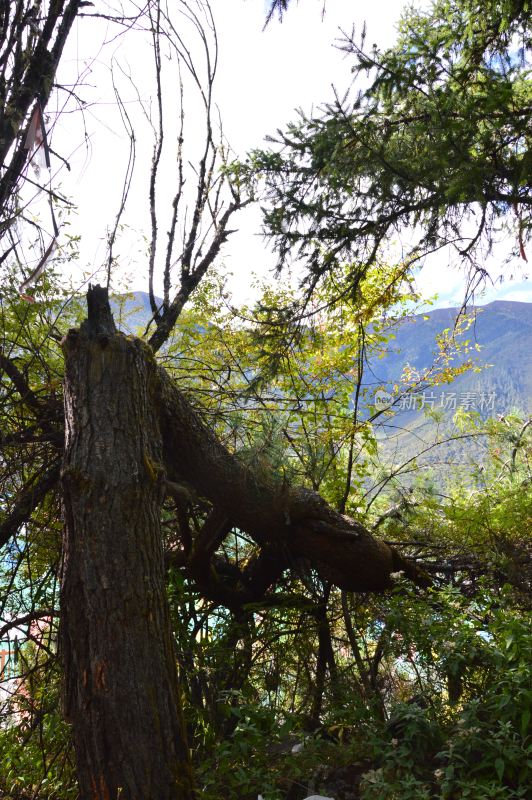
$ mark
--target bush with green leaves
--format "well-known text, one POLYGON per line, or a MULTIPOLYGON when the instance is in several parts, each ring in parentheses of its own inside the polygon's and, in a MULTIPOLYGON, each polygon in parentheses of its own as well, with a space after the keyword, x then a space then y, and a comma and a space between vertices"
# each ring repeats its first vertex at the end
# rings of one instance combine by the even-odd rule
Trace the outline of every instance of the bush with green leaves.
POLYGON ((74 757, 69 728, 59 714, 59 677, 56 670, 48 671, 44 674, 34 673, 31 688, 17 694, 13 702, 13 716, 6 727, 0 727, 0 796, 6 800, 27 800, 40 798, 48 800, 75 800, 79 794, 75 774, 74 757))
MULTIPOLYGON (((432 605, 436 604, 434 626, 426 616, 427 627, 423 640, 431 643, 432 657, 431 671, 417 673, 424 693, 417 702, 395 706, 390 713, 390 722, 383 729, 373 729, 373 760, 376 767, 365 774, 362 800, 454 800, 461 797, 476 800, 518 800, 526 797, 532 780, 532 730, 530 725, 532 704, 532 629, 527 618, 507 605, 508 591, 499 598, 479 597, 472 603, 459 598, 457 593, 445 592, 433 597, 432 605), (444 605, 455 609, 455 627, 447 630, 442 626, 444 605), (459 697, 449 697, 449 688, 443 688, 449 675, 460 681, 459 697), (443 692, 439 696, 433 692, 438 679, 443 692), (463 615, 469 606, 469 620, 463 615)), ((420 616, 407 611, 403 628, 411 648, 413 620, 419 621, 420 616)), ((419 665, 427 654, 420 651, 419 665)))

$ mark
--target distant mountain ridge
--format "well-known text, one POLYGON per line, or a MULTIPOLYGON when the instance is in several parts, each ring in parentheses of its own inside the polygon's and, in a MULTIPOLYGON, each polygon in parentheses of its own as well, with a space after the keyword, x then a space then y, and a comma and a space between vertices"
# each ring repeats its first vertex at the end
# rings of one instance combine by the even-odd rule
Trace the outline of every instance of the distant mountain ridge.
MULTIPOLYGON (((470 328, 456 339, 480 345, 480 351, 460 354, 451 364, 456 366, 471 358, 483 370, 479 372, 469 371, 459 376, 450 384, 435 388, 433 392, 441 403, 441 393, 456 393, 456 402, 466 402, 472 410, 506 413, 515 407, 525 413, 532 412, 532 304, 508 301, 496 301, 476 309, 476 319, 470 328), (464 397, 468 393, 477 397, 464 397)), ((454 327, 457 309, 449 308, 434 310, 407 320, 396 329, 396 337, 386 349, 388 354, 382 359, 373 358, 370 362, 371 383, 389 388, 398 379, 407 363, 421 372, 432 364, 436 350, 436 336, 445 329, 454 327)))
MULTIPOLYGON (((425 402, 442 407, 448 402, 448 410, 453 410, 450 394, 455 393, 456 406, 465 401, 469 409, 496 414, 504 414, 515 408, 526 414, 532 413, 532 303, 500 300, 478 307, 475 323, 457 340, 470 340, 472 344, 478 343, 481 348, 479 352, 460 355, 452 364, 457 365, 471 357, 480 367, 486 365, 481 372, 469 371, 457 377, 453 382, 434 389, 435 398, 427 396, 425 402)), ((369 394, 379 386, 387 390, 399 380, 406 363, 420 371, 432 366, 436 349, 436 336, 447 328, 453 329, 458 309, 449 308, 430 311, 408 318, 395 329, 395 338, 385 347, 386 357, 371 357, 364 380, 369 394)), ((114 312, 119 326, 128 332, 134 333, 145 327, 152 317, 148 293, 138 291, 114 301, 114 312)), ((157 303, 162 303, 161 298, 155 298, 157 303)), ((396 409, 403 412, 411 409, 396 409)))
MULTIPOLYGON (((479 413, 482 418, 503 417, 513 411, 527 417, 532 411, 532 304, 508 301, 495 301, 477 309, 474 324, 457 339, 480 345, 480 351, 460 354, 451 364, 455 367, 470 358, 480 367, 480 371, 469 370, 457 376, 452 382, 432 387, 413 396, 404 396, 393 407, 393 415, 385 415, 383 425, 378 430, 381 458, 394 469, 414 458, 418 467, 427 467, 436 484, 443 485, 445 474, 452 474, 456 468, 466 468, 461 473, 463 480, 468 481, 471 470, 483 463, 487 454, 485 438, 459 438, 463 432, 455 425, 454 416, 460 409, 479 413)), ((373 383, 372 392, 378 384, 383 387, 384 395, 398 379, 407 363, 421 372, 433 363, 436 348, 435 337, 445 329, 454 327, 458 309, 438 309, 404 322, 396 331, 396 338, 387 349, 386 358, 373 358, 369 365, 373 383)))
MULTIPOLYGON (((470 411, 478 411, 483 418, 502 416, 514 410, 526 416, 532 414, 532 304, 502 300, 478 307, 474 324, 458 338, 480 346, 480 352, 461 353, 451 364, 455 366, 470 358, 482 368, 479 372, 469 370, 458 376, 452 382, 430 388, 413 396, 405 395, 392 408, 392 413, 380 416, 377 434, 380 441, 381 458, 394 467, 415 457, 417 465, 435 469, 440 481, 446 469, 482 463, 486 453, 483 440, 458 439, 432 448, 433 443, 459 434, 452 417, 461 408, 470 411)), ((394 328, 395 338, 383 346, 385 354, 374 354, 367 365, 364 377, 365 396, 369 403, 375 402, 376 394, 384 395, 385 407, 394 400, 392 388, 399 380, 406 364, 421 372, 432 365, 437 349, 435 337, 445 329, 454 329, 458 308, 435 309, 409 318, 394 328)), ((113 301, 113 309, 118 326, 127 333, 141 333, 153 316, 147 292, 135 292, 113 301)))

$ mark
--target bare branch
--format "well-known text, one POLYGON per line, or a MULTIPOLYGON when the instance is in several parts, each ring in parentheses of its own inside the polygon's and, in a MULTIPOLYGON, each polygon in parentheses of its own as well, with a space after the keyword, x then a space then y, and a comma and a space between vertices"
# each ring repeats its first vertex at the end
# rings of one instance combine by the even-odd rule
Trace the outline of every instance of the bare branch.
POLYGON ((11 620, 5 624, 0 629, 0 640, 11 630, 18 628, 27 623, 37 620, 45 620, 56 615, 58 613, 53 609, 47 608, 45 609, 37 609, 24 615, 11 620))

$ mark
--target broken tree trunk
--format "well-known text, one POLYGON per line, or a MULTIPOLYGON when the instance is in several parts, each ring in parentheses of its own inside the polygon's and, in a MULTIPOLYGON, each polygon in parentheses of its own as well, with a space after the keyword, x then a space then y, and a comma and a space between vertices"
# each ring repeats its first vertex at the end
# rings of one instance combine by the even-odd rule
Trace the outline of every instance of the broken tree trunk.
POLYGON ((64 557, 61 594, 61 643, 65 672, 65 713, 73 728, 81 800, 190 800, 194 793, 181 713, 174 650, 166 598, 160 519, 163 494, 162 441, 156 410, 157 369, 150 349, 141 342, 116 333, 107 301, 107 292, 97 287, 89 291, 89 316, 79 331, 71 331, 64 339, 66 440, 62 474, 65 521, 64 557))
POLYGON ((317 493, 302 487, 291 487, 271 474, 265 474, 239 460, 238 456, 228 451, 164 370, 159 368, 160 414, 165 466, 172 477, 184 480, 193 486, 197 493, 210 500, 219 513, 234 526, 247 533, 262 547, 277 545, 281 549, 288 564, 301 557, 310 561, 323 577, 340 588, 350 591, 382 591, 393 586, 395 572, 400 572, 421 586, 428 586, 431 580, 416 564, 403 557, 393 548, 376 538, 360 523, 335 511, 317 493))

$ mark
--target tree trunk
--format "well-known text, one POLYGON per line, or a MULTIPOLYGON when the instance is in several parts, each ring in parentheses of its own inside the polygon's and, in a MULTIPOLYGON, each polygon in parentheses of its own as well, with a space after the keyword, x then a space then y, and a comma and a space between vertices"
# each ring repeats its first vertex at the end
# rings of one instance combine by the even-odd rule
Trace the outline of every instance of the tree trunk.
POLYGON ((156 407, 156 366, 148 346, 116 333, 104 291, 97 287, 89 293, 89 318, 78 331, 71 331, 64 340, 66 437, 62 481, 64 495, 65 533, 61 596, 61 643, 65 672, 65 712, 73 730, 81 800, 190 800, 193 796, 191 773, 180 706, 175 657, 165 591, 160 515, 163 490, 162 446, 156 407))
POLYGON ((260 546, 279 545, 288 555, 288 563, 293 563, 299 556, 308 559, 326 581, 348 591, 383 591, 394 586, 393 573, 401 571, 420 586, 430 586, 430 579, 415 563, 403 557, 392 547, 374 537, 362 524, 337 512, 316 493, 303 487, 286 486, 272 473, 265 473, 240 461, 238 456, 228 451, 163 368, 159 368, 160 417, 163 440, 163 459, 172 479, 183 479, 194 487, 198 494, 206 497, 229 523, 248 533, 260 546))

